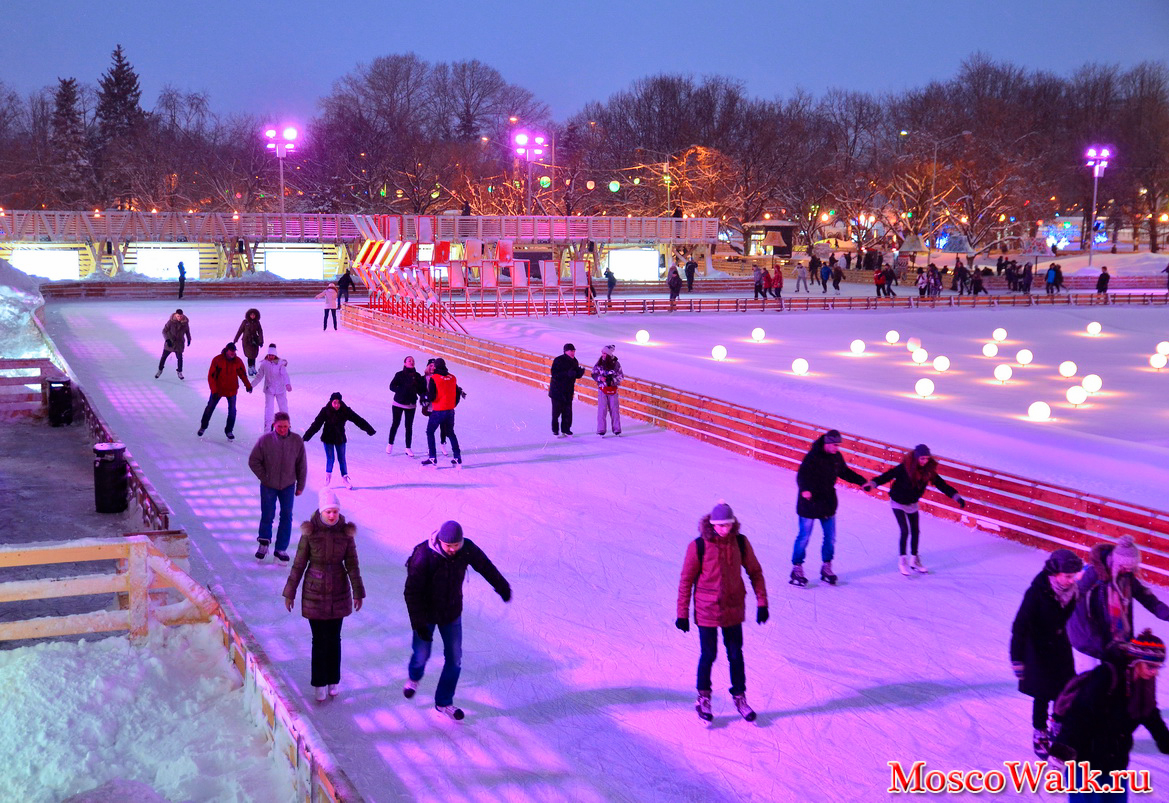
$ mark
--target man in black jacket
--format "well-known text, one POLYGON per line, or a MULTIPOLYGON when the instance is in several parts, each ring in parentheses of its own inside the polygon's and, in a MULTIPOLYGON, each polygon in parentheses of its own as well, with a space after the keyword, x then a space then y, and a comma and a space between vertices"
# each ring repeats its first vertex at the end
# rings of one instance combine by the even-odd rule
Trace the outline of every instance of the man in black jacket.
POLYGON ((562 354, 553 360, 550 371, 551 375, 548 393, 552 403, 552 433, 558 437, 571 437, 573 434, 571 430, 573 414, 572 407, 576 380, 583 376, 585 369, 580 365, 575 356, 575 346, 571 343, 565 343, 562 354))
POLYGON ((404 595, 413 632, 413 652, 408 667, 409 678, 403 689, 404 697, 413 698, 431 652, 434 630, 437 625, 444 647, 444 664, 435 694, 435 710, 457 720, 464 719, 464 712, 453 704, 453 696, 461 672, 463 588, 467 567, 471 566, 486 579, 505 602, 511 601, 511 586, 478 546, 463 537, 462 527, 456 521, 446 521, 428 540, 417 545, 408 561, 404 595))
POLYGON ((862 476, 847 466, 839 450, 843 437, 834 428, 818 438, 803 459, 797 473, 799 530, 794 546, 790 584, 804 586, 808 583, 802 567, 815 520, 820 520, 823 537, 821 581, 836 584, 837 576, 833 573, 831 563, 834 557, 835 533, 835 515, 838 504, 835 483, 838 477, 863 487, 867 481, 862 476))

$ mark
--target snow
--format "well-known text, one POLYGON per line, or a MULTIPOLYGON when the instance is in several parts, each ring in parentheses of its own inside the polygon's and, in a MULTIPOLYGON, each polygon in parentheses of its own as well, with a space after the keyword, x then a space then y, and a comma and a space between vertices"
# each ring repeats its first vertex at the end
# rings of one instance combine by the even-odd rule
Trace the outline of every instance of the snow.
MULTIPOLYGON (((333 754, 367 800, 873 800, 887 797, 890 761, 927 761, 931 769, 1001 769, 1004 761, 1030 759, 1030 699, 1017 693, 1007 656, 1010 622, 1044 554, 955 523, 924 518, 921 553, 932 574, 906 579, 896 569, 896 527, 887 505, 850 487, 841 491, 836 562, 841 586, 796 589, 785 583, 796 526, 793 474, 630 419, 620 440, 593 435, 594 406, 576 402, 575 439, 552 439, 546 392, 448 363, 470 395, 457 414, 465 468, 428 470, 400 453, 384 454, 390 411, 387 385, 405 355, 431 356, 346 330, 321 333, 319 302, 184 299, 194 338, 181 383, 172 368, 154 380, 161 329, 174 301, 52 303, 46 324, 81 381, 194 540, 193 570, 200 581, 221 584, 333 754), (345 623, 342 695, 321 705, 311 701, 308 624, 280 604, 287 567, 253 559, 259 492, 245 462, 263 420, 260 394, 241 395, 235 444, 223 439, 224 404, 201 441, 194 436, 207 393, 203 372, 251 305, 261 308, 267 337, 290 363, 292 424, 300 432, 335 390, 379 431, 373 439, 350 427, 349 463, 356 490, 339 490, 344 515, 355 521, 368 604, 345 623), (748 698, 760 715, 755 725, 739 720, 729 700, 725 659, 715 663, 714 724, 702 725, 692 709, 698 636, 673 629, 678 571, 699 519, 721 498, 730 503, 765 567, 772 621, 745 625, 748 698), (401 698, 411 635, 402 597, 405 558, 443 521, 454 518, 486 552, 515 588, 508 605, 473 573, 465 588, 463 673, 455 700, 469 715, 462 724, 440 719, 430 708, 441 659, 433 657, 416 699, 401 698)), ((473 331, 552 355, 572 339, 585 363, 614 341, 626 372, 907 446, 926 440, 944 460, 948 455, 1140 501, 1165 485, 1164 377, 1138 367, 1166 333, 1164 309, 1072 309, 834 314, 633 316, 475 323, 473 331), (1048 368, 1067 355, 1103 376, 1106 389, 1080 411, 1055 407, 1057 420, 1043 425, 1018 420, 1027 400, 1063 396, 1048 368), (992 387, 978 348, 997 324, 1037 353, 1020 386, 992 387), (925 369, 908 366, 905 350, 873 344, 893 327, 954 359, 954 374, 938 377, 939 399, 920 400, 906 396, 925 369), (812 360, 813 376, 793 378, 787 368, 798 353, 812 360), (707 356, 716 339, 731 349, 731 362, 716 364, 707 356), (1079 336, 1089 316, 1103 322, 1106 337, 1079 336), (863 359, 846 354, 853 336, 870 342, 863 359), (636 348, 632 333, 645 327, 654 344, 636 348), (767 343, 748 343, 754 325, 768 329, 767 343)), ((79 699, 67 745, 80 757, 118 733, 79 699)), ((323 449, 313 441, 308 491, 296 500, 295 521, 309 518, 323 479, 323 449)), ((1141 730, 1131 764, 1164 783, 1154 745, 1141 730)), ((817 574, 819 529, 810 544, 809 574, 817 574)), ((1169 632, 1139 607, 1135 624, 1169 632)), ((42 730, 25 722, 4 732, 34 734, 42 730)), ((416 422, 414 449, 421 456, 422 426, 416 422)))

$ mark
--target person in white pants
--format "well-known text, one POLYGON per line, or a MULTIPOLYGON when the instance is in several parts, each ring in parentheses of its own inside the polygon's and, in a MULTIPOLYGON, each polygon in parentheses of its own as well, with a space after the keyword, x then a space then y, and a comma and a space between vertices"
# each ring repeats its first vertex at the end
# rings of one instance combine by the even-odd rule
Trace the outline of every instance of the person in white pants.
POLYGON ((615 355, 615 345, 607 345, 602 348, 602 354, 592 369, 591 376, 598 386, 598 403, 597 434, 603 437, 606 433, 606 415, 611 420, 612 428, 615 435, 621 435, 621 425, 618 394, 618 387, 624 378, 623 372, 619 361, 615 355))
POLYGON ((278 406, 280 412, 288 413, 287 395, 292 389, 287 368, 287 361, 278 357, 276 344, 270 344, 266 356, 258 365, 254 383, 258 386, 262 380, 265 402, 265 410, 264 433, 271 430, 275 412, 274 407, 278 406))

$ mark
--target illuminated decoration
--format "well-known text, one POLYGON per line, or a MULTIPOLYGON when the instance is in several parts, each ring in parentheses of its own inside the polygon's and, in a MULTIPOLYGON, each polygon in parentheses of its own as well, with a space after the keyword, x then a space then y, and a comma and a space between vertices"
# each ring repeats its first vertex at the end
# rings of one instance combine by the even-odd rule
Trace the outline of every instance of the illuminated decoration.
POLYGON ((545 175, 539 178, 539 183, 541 187, 546 189, 550 187, 552 183, 552 180, 549 176, 545 175))
POLYGON ((1010 365, 1004 364, 998 364, 994 370, 994 375, 995 379, 1004 384, 1013 376, 1013 370, 1010 365))
POLYGON ((983 346, 982 351, 984 356, 992 358, 998 356, 998 346, 994 343, 988 343, 983 346))
POLYGON ((936 238, 936 243, 935 241, 934 247, 939 250, 945 250, 945 249, 949 242, 950 238, 948 234, 942 234, 936 238))
POLYGON ((792 364, 792 372, 797 375, 802 376, 806 375, 810 368, 809 362, 803 358, 796 358, 792 364))
POLYGON ((915 391, 919 397, 927 397, 933 394, 935 389, 935 383, 930 379, 924 378, 917 381, 915 385, 915 391))
POLYGON ((1169 362, 1169 357, 1163 354, 1156 353, 1150 356, 1149 361, 1150 366, 1159 371, 1166 367, 1167 362, 1169 362))
POLYGON ((591 191, 591 190, 595 189, 596 185, 595 181, 589 179, 586 183, 586 189, 591 191))
POLYGON ((850 345, 850 350, 852 354, 859 355, 864 353, 866 346, 864 341, 860 339, 854 339, 850 345))
POLYGON ((1091 395, 1100 391, 1102 387, 1102 380, 1098 375, 1090 374, 1085 376, 1081 384, 1086 391, 1091 395))
POLYGON ((614 180, 609 183, 608 187, 611 193, 615 193, 619 191, 621 184, 616 180, 614 180))
POLYGON ((940 373, 943 373, 949 369, 951 365, 949 358, 945 356, 939 356, 934 359, 933 364, 934 369, 940 373))
POLYGON ((1046 421, 1050 419, 1051 415, 1051 408, 1046 402, 1038 401, 1031 404, 1028 409, 1028 418, 1034 421, 1046 421))
POLYGON ((1016 354, 1016 361, 1019 365, 1024 366, 1031 364, 1033 360, 1033 353, 1028 349, 1021 349, 1016 354))
POLYGON ((928 359, 928 353, 925 349, 919 348, 912 353, 911 358, 913 362, 919 365, 924 364, 928 359))
POLYGON ((641 181, 640 177, 637 177, 633 179, 633 184, 636 185, 640 185, 641 181))
MULTIPOLYGON (((1093 176, 1093 192, 1088 229, 1090 233, 1096 231, 1097 209, 1097 200, 1099 179, 1103 174, 1109 163, 1109 159, 1114 155, 1111 148, 1099 146, 1092 146, 1085 152, 1086 166, 1092 168, 1093 176)), ((1093 243, 1107 242, 1107 232, 1100 232, 1091 239, 1093 243)), ((1089 245, 1088 250, 1088 268, 1092 267, 1093 253, 1095 249, 1089 245)))
POLYGON ((756 342, 762 342, 765 338, 765 331, 762 327, 757 327, 752 330, 751 335, 752 339, 756 342))
POLYGON ((921 342, 920 338, 914 337, 910 337, 906 342, 906 347, 909 352, 915 352, 921 348, 921 342))
POLYGON ((890 344, 895 344, 899 341, 900 337, 900 333, 896 330, 889 330, 885 336, 886 342, 890 344))
POLYGON ((644 345, 648 343, 650 339, 650 335, 648 331, 644 329, 636 331, 635 340, 638 344, 644 345))
POLYGON ((1097 336, 1101 334, 1102 330, 1102 325, 1098 322, 1090 322, 1086 327, 1087 333, 1092 336, 1097 336))
POLYGON ((1084 403, 1088 396, 1087 391, 1082 387, 1077 385, 1069 388, 1066 393, 1066 397, 1069 403, 1078 406, 1084 403))
POLYGON ((712 348, 711 355, 716 361, 724 361, 726 358, 728 353, 726 347, 721 345, 717 345, 712 348))
POLYGON ((1156 353, 1163 355, 1169 355, 1169 341, 1162 341, 1157 344, 1155 349, 1156 353))
POLYGON ((267 140, 266 148, 273 151, 278 158, 280 189, 280 215, 284 217, 285 207, 284 160, 288 153, 295 149, 295 141, 298 136, 297 128, 290 126, 285 126, 279 134, 274 126, 266 129, 264 133, 267 140))
POLYGON ((1002 343, 1007 337, 1007 329, 999 327, 992 332, 992 339, 997 343, 1002 343))
POLYGON ((1069 360, 1060 363, 1058 370, 1061 376, 1065 378, 1070 378, 1076 375, 1078 368, 1075 362, 1069 360))

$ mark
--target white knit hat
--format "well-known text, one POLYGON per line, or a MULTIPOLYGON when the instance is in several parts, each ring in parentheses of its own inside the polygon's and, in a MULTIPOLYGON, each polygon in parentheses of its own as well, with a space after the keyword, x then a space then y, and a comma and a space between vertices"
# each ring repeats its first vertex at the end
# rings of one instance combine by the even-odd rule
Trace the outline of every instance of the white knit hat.
POLYGON ((277 356, 277 349, 275 343, 269 344, 267 353, 271 356, 277 356))
POLYGON ((334 509, 340 511, 340 502, 335 492, 327 487, 321 490, 318 495, 318 510, 322 512, 329 509, 334 509))

